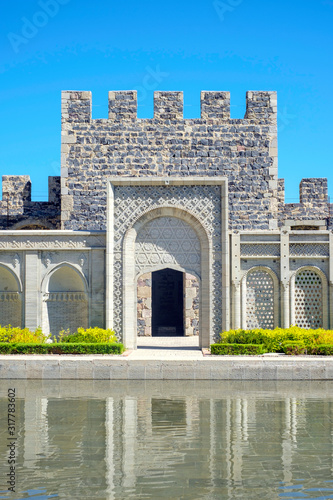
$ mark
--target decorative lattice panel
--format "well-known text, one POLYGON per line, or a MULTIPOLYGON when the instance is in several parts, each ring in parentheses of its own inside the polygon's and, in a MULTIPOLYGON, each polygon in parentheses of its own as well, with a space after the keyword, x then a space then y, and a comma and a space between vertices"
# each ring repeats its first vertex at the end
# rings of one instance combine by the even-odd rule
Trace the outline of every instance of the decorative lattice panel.
POLYGON ((220 333, 222 324, 221 320, 222 300, 221 292, 222 288, 221 278, 222 274, 221 257, 221 186, 199 186, 114 186, 114 193, 114 327, 117 333, 122 331, 123 278, 122 251, 123 238, 127 230, 142 216, 155 208, 166 207, 175 207, 183 209, 192 214, 201 222, 211 240, 214 254, 214 261, 212 267, 212 313, 213 331, 216 336, 220 333))
POLYGON ((329 256, 329 248, 328 244, 324 243, 315 243, 311 244, 303 243, 305 244, 299 243, 291 243, 290 246, 290 255, 293 256, 329 256))
POLYGON ((241 256, 280 256, 280 246, 278 243, 274 244, 267 244, 247 243, 241 243, 241 256))
POLYGON ((194 271, 200 276, 200 242, 194 230, 188 224, 181 220, 174 217, 160 217, 146 224, 140 232, 137 237, 135 248, 136 270, 137 273, 147 266, 165 265, 166 266, 172 264, 178 265, 186 269, 194 271))
POLYGON ((246 285, 246 304, 247 328, 263 328, 274 329, 274 285, 272 277, 267 272, 260 270, 251 271, 247 276, 246 285))
POLYGON ((300 327, 307 328, 318 328, 323 326, 322 295, 322 281, 319 275, 314 270, 303 270, 296 275, 295 282, 295 293, 294 297, 295 317, 295 324, 300 327))

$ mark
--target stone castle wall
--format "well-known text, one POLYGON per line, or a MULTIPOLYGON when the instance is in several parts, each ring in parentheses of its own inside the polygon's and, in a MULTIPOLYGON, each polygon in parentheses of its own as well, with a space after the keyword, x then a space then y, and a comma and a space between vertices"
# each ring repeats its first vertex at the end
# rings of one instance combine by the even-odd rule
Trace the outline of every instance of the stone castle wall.
MULTIPOLYGON (((321 221, 321 225, 323 229, 331 226, 330 215, 330 206, 328 198, 327 178, 305 178, 300 182, 299 192, 300 202, 296 203, 284 204, 284 179, 279 179, 280 204, 279 219, 282 223, 285 221, 291 221, 289 225, 292 225, 292 221, 300 223, 303 221, 321 221)), ((301 227, 301 224, 296 224, 295 227, 301 227)))
POLYGON ((60 188, 60 177, 49 177, 48 192, 49 190, 49 198, 48 202, 39 202, 31 201, 31 183, 29 175, 22 175, 20 176, 2 176, 2 199, 0 202, 0 229, 60 229, 60 215, 61 211, 60 188))
POLYGON ((106 184, 108 176, 203 176, 228 176, 230 227, 236 229, 274 229, 278 227, 277 133, 277 104, 275 92, 248 92, 245 119, 230 119, 230 97, 228 92, 201 92, 201 119, 183 119, 183 96, 181 92, 154 92, 154 119, 137 119, 136 91, 121 92, 109 92, 109 119, 91 119, 91 92, 62 92, 62 228, 67 229, 106 229, 106 184))
POLYGON ((229 203, 229 228, 236 230, 249 230, 276 229, 287 223, 291 226, 312 227, 309 221, 317 221, 317 228, 332 228, 332 213, 327 194, 327 179, 321 178, 302 179, 300 186, 300 203, 284 203, 284 179, 278 179, 277 160, 277 100, 275 92, 247 92, 245 119, 230 119, 230 94, 226 92, 201 92, 201 119, 183 119, 183 92, 154 92, 154 119, 137 119, 137 100, 135 91, 109 92, 109 119, 91 119, 91 93, 82 91, 63 91, 62 96, 62 116, 61 177, 49 177, 49 202, 31 202, 31 184, 29 176, 3 176, 3 195, 0 204, 0 229, 26 228, 39 229, 106 230, 106 183, 109 176, 141 177, 154 176, 197 176, 228 177, 229 203))

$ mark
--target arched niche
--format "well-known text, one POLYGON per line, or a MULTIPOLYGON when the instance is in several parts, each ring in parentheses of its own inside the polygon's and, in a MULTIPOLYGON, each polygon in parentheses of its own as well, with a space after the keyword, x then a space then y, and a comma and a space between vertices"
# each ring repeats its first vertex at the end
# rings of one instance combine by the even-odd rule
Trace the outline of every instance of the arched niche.
POLYGON ((88 307, 89 303, 88 301, 87 284, 84 276, 79 270, 69 264, 62 264, 51 271, 44 281, 43 285, 44 291, 44 313, 43 328, 45 332, 51 333, 57 337, 61 330, 69 330, 73 333, 79 327, 87 328, 89 314, 88 307))
POLYGON ((328 289, 327 278, 322 270, 315 266, 302 266, 293 273, 291 277, 290 284, 291 314, 291 324, 305 328, 328 328, 328 289))
POLYGON ((279 284, 278 279, 274 271, 267 266, 254 266, 248 270, 242 279, 242 328, 246 329, 261 328, 273 329, 277 327, 279 322, 279 284))
POLYGON ((201 347, 208 347, 210 343, 211 315, 211 296, 210 292, 211 282, 211 252, 210 241, 206 232, 198 219, 188 212, 177 207, 162 207, 152 210, 139 218, 125 234, 123 245, 124 267, 124 283, 123 338, 125 345, 129 348, 136 348, 137 326, 137 281, 138 275, 165 268, 170 268, 194 275, 200 273, 201 283, 199 296, 200 312, 199 342, 201 347), (186 248, 181 254, 180 247, 182 240, 176 237, 177 232, 171 232, 170 238, 162 240, 162 244, 159 244, 158 235, 156 241, 152 241, 152 231, 148 230, 148 240, 144 241, 145 228, 156 230, 153 221, 163 218, 180 220, 181 224, 175 224, 176 231, 182 228, 185 232, 186 226, 190 227, 187 231, 189 241, 197 241, 198 245, 196 250, 197 256, 193 264, 186 258, 186 248), (145 256, 142 250, 147 242, 148 248, 145 256), (150 258, 152 254, 156 255, 156 261, 150 258), (144 257, 143 261, 139 262, 142 255, 144 257), (179 260, 180 256, 184 257, 183 261, 179 260))
POLYGON ((3 326, 9 325, 16 327, 22 327, 22 306, 21 293, 22 289, 21 284, 17 276, 7 267, 3 265, 0 265, 0 325, 3 326))

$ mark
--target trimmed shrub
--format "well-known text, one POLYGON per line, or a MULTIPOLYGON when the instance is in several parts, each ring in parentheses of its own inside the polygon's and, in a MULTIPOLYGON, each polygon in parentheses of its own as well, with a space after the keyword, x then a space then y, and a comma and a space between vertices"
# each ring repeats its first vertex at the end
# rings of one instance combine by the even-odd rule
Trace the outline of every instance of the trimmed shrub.
POLYGON ((93 343, 55 343, 51 344, 41 343, 40 344, 34 343, 16 343, 0 342, 0 353, 3 354, 121 354, 124 350, 123 344, 119 343, 99 343, 101 344, 93 343))
POLYGON ((308 354, 317 355, 333 355, 333 345, 331 344, 318 344, 320 345, 315 345, 311 346, 308 350, 308 354))
POLYGON ((103 344, 109 343, 113 344, 118 342, 114 331, 109 329, 104 329, 97 327, 94 327, 86 329, 82 328, 78 328, 75 333, 71 333, 68 331, 61 331, 58 339, 54 339, 55 342, 66 343, 105 343, 103 344))
POLYGON ((282 347, 283 351, 285 354, 290 355, 303 355, 308 353, 308 351, 304 344, 304 343, 300 342, 285 342, 282 347))
POLYGON ((31 331, 27 328, 21 329, 22 328, 12 327, 10 324, 6 326, 0 326, 0 342, 29 343, 29 344, 36 343, 40 344, 45 343, 51 336, 45 336, 42 332, 41 328, 37 328, 35 332, 31 331))
POLYGON ((286 329, 280 328, 276 328, 273 330, 255 329, 251 330, 232 330, 221 333, 221 343, 233 343, 264 344, 266 350, 270 352, 283 352, 283 345, 286 343, 300 343, 307 349, 315 345, 329 344, 333 345, 333 331, 320 329, 315 330, 300 328, 292 325, 290 328, 286 329))
POLYGON ((262 344, 251 344, 229 343, 219 343, 211 345, 211 354, 220 355, 258 355, 262 354, 266 352, 262 344))

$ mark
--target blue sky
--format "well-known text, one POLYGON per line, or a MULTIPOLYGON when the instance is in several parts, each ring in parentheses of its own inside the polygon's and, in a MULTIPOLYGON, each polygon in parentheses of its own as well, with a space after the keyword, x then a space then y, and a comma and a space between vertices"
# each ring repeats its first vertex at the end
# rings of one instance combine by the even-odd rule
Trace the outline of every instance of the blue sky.
POLYGON ((0 33, 0 102, 1 109, 0 160, 0 175, 30 174, 33 188, 33 200, 47 200, 47 175, 60 175, 60 90, 91 90, 93 94, 93 118, 107 118, 107 95, 109 90, 137 89, 139 97, 138 117, 145 118, 153 116, 153 90, 184 90, 184 118, 200 117, 200 90, 229 90, 231 94, 231 112, 233 118, 242 118, 245 110, 245 94, 247 90, 277 90, 279 117, 279 176, 286 179, 286 202, 297 202, 298 186, 302 177, 328 177, 329 193, 333 202, 332 133, 333 101, 332 96, 333 0, 297 0, 291 1, 243 0, 207 1, 171 0, 167 2, 84 0, 13 0, 1 4, 0 33))

